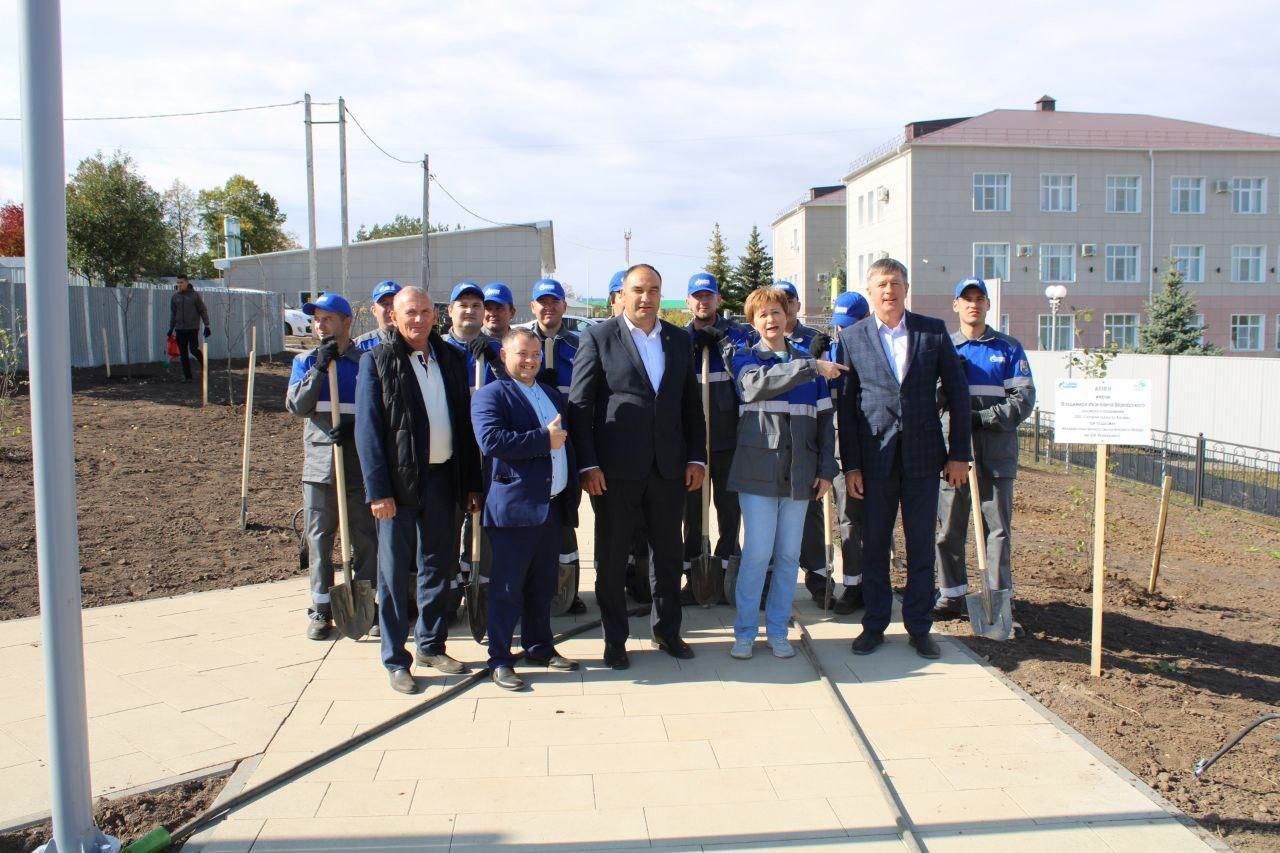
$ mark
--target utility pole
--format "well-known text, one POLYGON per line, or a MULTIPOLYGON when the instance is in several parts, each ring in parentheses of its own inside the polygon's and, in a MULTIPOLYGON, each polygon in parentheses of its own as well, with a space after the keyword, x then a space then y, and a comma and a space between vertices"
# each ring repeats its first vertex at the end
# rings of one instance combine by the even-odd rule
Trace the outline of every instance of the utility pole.
POLYGON ((340 182, 341 254, 341 292, 344 298, 348 298, 348 278, 349 272, 348 259, 349 231, 347 174, 345 105, 344 98, 340 96, 338 101, 339 160, 340 182))
POLYGON ((316 240, 316 203, 315 196, 312 128, 311 97, 309 93, 304 93, 304 111, 308 228, 309 268, 309 277, 310 299, 315 299, 318 295, 318 260, 316 240))
POLYGON ((32 464, 36 526, 36 547, 45 683, 53 839, 44 849, 65 853, 120 850, 119 842, 102 834, 94 824, 91 795, 74 458, 70 359, 66 343, 68 311, 64 126, 60 7, 58 0, 23 0, 19 3, 21 136, 25 211, 26 290, 28 319, 32 464))
POLYGON ((423 164, 424 175, 423 180, 422 238, 422 289, 429 294, 430 288, 429 229, 429 185, 430 181, 429 160, 429 155, 424 153, 423 164))
POLYGON ((624 252, 625 268, 629 268, 631 266, 629 249, 629 245, 631 238, 631 230, 627 228, 624 232, 624 252))

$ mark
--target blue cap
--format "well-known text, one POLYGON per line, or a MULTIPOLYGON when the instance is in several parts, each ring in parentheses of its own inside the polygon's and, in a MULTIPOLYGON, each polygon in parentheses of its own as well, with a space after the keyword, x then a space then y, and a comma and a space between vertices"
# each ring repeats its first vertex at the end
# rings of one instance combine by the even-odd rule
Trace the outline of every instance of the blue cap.
POLYGON ((954 298, 960 298, 966 289, 971 288, 977 288, 985 296, 989 296, 985 282, 980 278, 975 276, 964 279, 956 284, 954 294, 954 298))
POLYGON ((482 295, 485 302, 493 302, 508 306, 514 306, 514 302, 512 294, 508 286, 500 282, 492 282, 484 287, 482 295))
POLYGON ((797 299, 799 298, 797 290, 794 284, 788 281, 780 280, 773 282, 772 286, 784 290, 790 298, 797 299))
POLYGON ((388 295, 393 296, 401 290, 401 285, 391 280, 384 280, 375 285, 371 295, 371 303, 377 303, 388 295))
POLYGON ((352 314, 352 310, 348 301, 338 293, 324 292, 314 300, 303 305, 301 310, 308 315, 314 315, 316 310, 323 310, 340 314, 350 318, 352 314))
POLYGON ((479 298, 483 301, 484 297, 484 291, 475 283, 468 281, 464 281, 457 284, 453 289, 450 296, 449 301, 451 303, 468 294, 473 295, 479 298))
POLYGON ((565 292, 560 282, 554 279, 548 278, 538 280, 534 285, 531 294, 532 301, 537 301, 540 297, 552 296, 562 301, 565 301, 565 292))
POLYGON ((618 293, 622 291, 626 274, 626 270, 620 270, 611 277, 608 293, 613 294, 618 293))
POLYGON ((859 292, 847 291, 839 294, 835 300, 832 313, 833 324, 838 328, 844 328, 857 322, 869 314, 869 306, 867 301, 859 292))
POLYGON ((691 276, 688 282, 688 295, 693 295, 697 293, 703 292, 720 293, 717 281, 715 277, 709 273, 705 272, 701 272, 691 276))

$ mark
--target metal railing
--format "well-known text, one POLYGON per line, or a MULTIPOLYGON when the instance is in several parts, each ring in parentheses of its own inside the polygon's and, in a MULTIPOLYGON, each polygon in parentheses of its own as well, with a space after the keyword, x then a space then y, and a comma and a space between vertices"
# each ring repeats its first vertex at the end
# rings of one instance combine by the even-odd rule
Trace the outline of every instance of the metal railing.
MULTIPOLYGON (((1215 441, 1200 434, 1195 436, 1152 430, 1152 446, 1113 446, 1108 453, 1112 475, 1158 487, 1166 473, 1173 477, 1173 489, 1190 496, 1195 507, 1200 508, 1207 501, 1280 518, 1280 451, 1215 441)), ((1018 428, 1020 454, 1038 461, 1063 464, 1068 471, 1073 465, 1093 469, 1096 459, 1095 446, 1054 443, 1054 413, 1037 410, 1018 428)))
POLYGON ((872 149, 850 163, 846 169, 846 174, 851 175, 855 174, 875 163, 896 154, 906 142, 905 131, 900 131, 891 138, 872 149))

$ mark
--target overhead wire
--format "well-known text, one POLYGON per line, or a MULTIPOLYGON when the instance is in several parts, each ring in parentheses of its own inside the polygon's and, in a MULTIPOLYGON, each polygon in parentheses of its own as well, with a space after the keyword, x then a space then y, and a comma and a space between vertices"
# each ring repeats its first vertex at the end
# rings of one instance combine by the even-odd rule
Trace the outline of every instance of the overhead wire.
MULTIPOLYGON (((131 115, 107 116, 64 117, 64 121, 116 121, 157 119, 213 115, 283 108, 300 104, 304 102, 300 99, 289 102, 184 112, 131 115)), ((0 121, 21 121, 21 117, 0 117, 0 121)), ((312 102, 316 104, 327 105, 335 102, 312 102)))

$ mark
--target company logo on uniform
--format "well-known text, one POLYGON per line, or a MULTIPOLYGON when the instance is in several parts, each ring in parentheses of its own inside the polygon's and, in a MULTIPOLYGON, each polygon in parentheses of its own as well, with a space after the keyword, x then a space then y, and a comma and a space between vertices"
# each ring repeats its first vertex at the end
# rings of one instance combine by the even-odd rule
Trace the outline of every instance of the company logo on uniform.
POLYGON ((1024 376, 1030 376, 1029 360, 1023 359, 1018 362, 1017 370, 1018 374, 1024 376))
POLYGON ((992 363, 1002 363, 1007 359, 1004 355, 1000 353, 995 353, 989 356, 989 361, 992 363))

